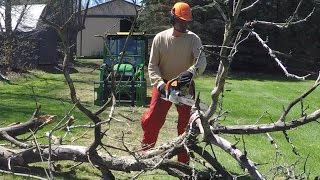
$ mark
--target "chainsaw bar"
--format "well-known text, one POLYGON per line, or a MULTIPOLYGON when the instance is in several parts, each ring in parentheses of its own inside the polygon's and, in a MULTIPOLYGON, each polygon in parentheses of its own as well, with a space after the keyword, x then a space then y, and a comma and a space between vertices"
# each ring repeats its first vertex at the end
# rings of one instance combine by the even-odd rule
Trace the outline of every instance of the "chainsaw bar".
MULTIPOLYGON (((169 101, 175 104, 180 105, 185 104, 183 105, 191 106, 195 105, 196 101, 197 100, 192 99, 190 95, 190 97, 184 96, 180 96, 180 92, 178 91, 172 91, 168 97, 169 98, 161 97, 161 98, 167 101, 169 101)), ((199 102, 200 110, 205 111, 210 107, 207 104, 203 103, 199 102)))

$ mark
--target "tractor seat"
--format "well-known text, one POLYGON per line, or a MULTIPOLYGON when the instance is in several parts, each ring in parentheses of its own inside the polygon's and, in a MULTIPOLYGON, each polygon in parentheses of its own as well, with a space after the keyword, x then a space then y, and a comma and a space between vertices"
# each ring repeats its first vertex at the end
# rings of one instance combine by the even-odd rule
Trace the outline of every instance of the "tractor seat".
POLYGON ((134 77, 135 69, 132 64, 126 63, 122 63, 122 65, 121 63, 119 67, 119 64, 115 64, 113 67, 113 70, 115 73, 118 69, 118 71, 117 75, 116 80, 122 80, 122 81, 126 80, 130 80, 134 77))

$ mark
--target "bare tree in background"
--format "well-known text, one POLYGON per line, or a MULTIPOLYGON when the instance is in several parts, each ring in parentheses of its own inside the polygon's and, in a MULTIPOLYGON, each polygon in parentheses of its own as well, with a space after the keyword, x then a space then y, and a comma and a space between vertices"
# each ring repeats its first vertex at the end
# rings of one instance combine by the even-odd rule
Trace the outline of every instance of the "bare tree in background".
MULTIPOLYGON (((305 98, 313 92, 320 84, 320 75, 313 86, 295 99, 285 108, 277 121, 269 124, 257 124, 226 126, 216 123, 221 115, 218 109, 232 60, 237 51, 238 45, 246 41, 250 35, 256 38, 288 77, 304 80, 307 76, 300 76, 289 73, 272 50, 253 28, 258 25, 267 26, 273 26, 277 28, 285 28, 308 20, 313 11, 306 17, 301 19, 289 18, 287 22, 281 23, 253 20, 240 24, 239 17, 244 12, 256 7, 259 0, 245 6, 243 0, 236 1, 215 1, 211 4, 220 14, 225 26, 223 42, 220 46, 211 45, 205 46, 200 50, 209 52, 205 48, 220 48, 219 56, 220 63, 211 94, 211 103, 209 109, 205 112, 200 111, 197 104, 193 108, 192 114, 189 125, 184 134, 164 144, 144 152, 132 152, 123 142, 123 147, 114 147, 110 144, 103 144, 101 140, 106 135, 102 127, 113 120, 113 114, 116 110, 113 103, 107 120, 103 120, 98 116, 106 109, 106 105, 95 112, 91 111, 81 103, 69 73, 68 63, 71 58, 70 49, 72 44, 68 43, 68 27, 81 27, 81 24, 72 24, 85 21, 77 19, 79 11, 73 11, 65 13, 61 24, 54 23, 45 17, 42 18, 57 30, 63 43, 64 60, 63 67, 63 72, 69 87, 72 101, 75 107, 85 114, 94 123, 90 125, 81 126, 94 128, 94 140, 89 146, 59 145, 52 146, 52 133, 64 125, 74 129, 78 125, 71 125, 72 118, 69 112, 50 132, 47 146, 23 144, 14 137, 25 132, 17 129, 26 128, 31 129, 45 125, 54 120, 53 116, 38 117, 36 111, 33 117, 28 123, 0 129, 0 138, 7 140, 22 148, 19 152, 9 149, 0 146, 0 162, 8 171, 12 171, 16 166, 25 167, 29 164, 35 162, 48 161, 48 178, 53 179, 52 170, 52 161, 71 160, 77 162, 91 163, 100 170, 104 179, 115 179, 111 170, 127 172, 134 171, 139 171, 132 179, 138 178, 140 174, 158 169, 165 171, 169 174, 184 179, 198 179, 202 178, 195 166, 183 164, 170 159, 185 147, 189 152, 198 154, 201 158, 199 161, 214 172, 210 177, 202 177, 205 179, 219 177, 226 179, 233 179, 237 177, 221 165, 213 153, 199 145, 198 137, 209 145, 215 145, 233 157, 250 176, 255 179, 265 179, 265 175, 261 174, 255 163, 250 160, 250 154, 243 152, 234 144, 223 138, 220 134, 263 134, 278 131, 283 132, 287 139, 287 130, 315 121, 320 118, 320 109, 316 109, 310 114, 303 113, 298 117, 287 119, 288 113, 305 98), (130 156, 120 156, 97 150, 108 148, 127 152, 130 156)), ((298 5, 292 17, 298 12, 301 1, 298 5)), ((141 11, 137 9, 136 19, 141 11)), ((287 178, 298 178, 294 177, 288 176, 287 178)), ((114 98, 109 101, 114 101, 114 98)))
POLYGON ((12 20, 11 16, 12 4, 11 0, 5 0, 5 33, 4 50, 5 54, 4 61, 4 65, 8 67, 9 68, 12 62, 13 48, 13 42, 12 25, 12 20))

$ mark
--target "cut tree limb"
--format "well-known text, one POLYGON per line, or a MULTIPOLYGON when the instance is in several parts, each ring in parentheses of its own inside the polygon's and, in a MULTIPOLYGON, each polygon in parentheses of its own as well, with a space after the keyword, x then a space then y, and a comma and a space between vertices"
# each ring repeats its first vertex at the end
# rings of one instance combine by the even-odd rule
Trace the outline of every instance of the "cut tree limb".
MULTIPOLYGON (((181 163, 165 159, 164 161, 161 157, 157 156, 137 161, 133 156, 111 156, 107 154, 99 153, 92 153, 90 159, 91 162, 95 165, 99 164, 99 168, 104 167, 107 169, 127 172, 134 171, 140 171, 145 169, 152 168, 159 162, 162 161, 162 162, 159 168, 165 171, 173 170, 176 172, 178 171, 187 176, 192 176, 192 168, 188 166, 181 163)), ((26 166, 32 163, 41 162, 40 154, 36 148, 26 149, 19 151, 17 151, 6 148, 0 146, 0 167, 4 168, 8 168, 9 161, 13 170, 15 166, 26 166)), ((70 160, 76 162, 89 162, 88 157, 87 151, 87 147, 83 146, 62 145, 60 146, 52 146, 52 160, 57 161, 70 160)), ((49 156, 49 151, 48 147, 42 147, 41 153, 45 159, 49 156)))
MULTIPOLYGON (((260 172, 257 169, 254 163, 244 154, 237 148, 228 141, 225 139, 211 132, 211 133, 206 135, 203 140, 208 143, 214 144, 223 150, 234 158, 243 168, 247 169, 250 176, 256 179, 262 180, 264 178, 260 172)), ((197 125, 195 126, 202 127, 201 122, 203 122, 203 120, 199 121, 199 116, 191 116, 190 120, 194 122, 195 121, 199 122, 197 123, 190 123, 191 128, 190 128, 192 132, 189 133, 196 137, 199 133, 200 132, 197 127, 191 125, 197 125)), ((231 179, 232 177, 220 164, 214 163, 212 160, 214 159, 206 159, 208 162, 211 161, 212 165, 218 170, 221 172, 223 172, 224 178, 231 179)))
POLYGON ((40 107, 38 107, 35 111, 33 115, 30 120, 24 123, 18 124, 12 126, 0 128, 0 140, 7 140, 12 143, 20 147, 25 148, 29 147, 30 145, 21 142, 16 139, 17 136, 30 132, 31 129, 34 133, 45 125, 50 123, 56 120, 56 116, 54 115, 46 115, 40 116, 38 115, 40 107))
POLYGON ((237 134, 257 134, 269 132, 282 131, 287 130, 315 121, 320 118, 320 109, 306 116, 291 120, 292 121, 285 122, 277 121, 279 122, 269 124, 251 125, 245 125, 227 126, 223 126, 211 127, 212 132, 215 133, 237 134))

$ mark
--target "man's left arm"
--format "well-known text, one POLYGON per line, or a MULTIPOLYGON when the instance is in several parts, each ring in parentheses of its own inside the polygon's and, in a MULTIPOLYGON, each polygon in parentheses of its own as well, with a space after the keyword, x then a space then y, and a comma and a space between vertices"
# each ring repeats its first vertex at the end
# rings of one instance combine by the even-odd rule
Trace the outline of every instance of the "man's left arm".
POLYGON ((200 49, 202 46, 202 44, 200 38, 197 36, 195 36, 195 38, 192 44, 193 45, 192 49, 192 53, 194 60, 194 64, 187 70, 179 74, 178 78, 178 82, 180 86, 183 86, 190 83, 191 81, 195 76, 203 74, 203 73, 205 70, 207 63, 205 55, 204 51, 203 53, 202 51, 200 55, 200 49))
POLYGON ((202 51, 200 55, 200 49, 202 47, 202 43, 199 37, 197 36, 196 35, 193 44, 192 52, 195 60, 193 65, 187 70, 192 73, 194 78, 197 75, 202 75, 205 70, 207 64, 206 57, 204 51, 203 53, 202 51))

